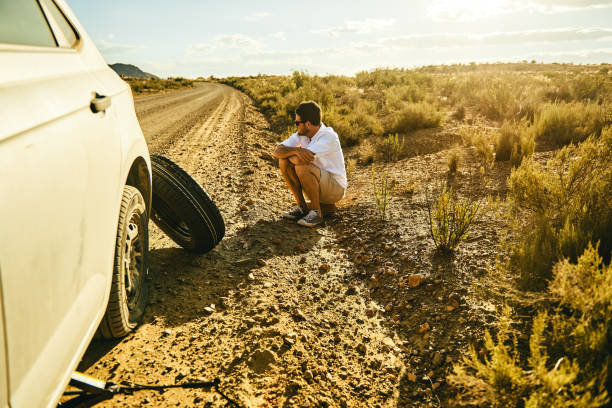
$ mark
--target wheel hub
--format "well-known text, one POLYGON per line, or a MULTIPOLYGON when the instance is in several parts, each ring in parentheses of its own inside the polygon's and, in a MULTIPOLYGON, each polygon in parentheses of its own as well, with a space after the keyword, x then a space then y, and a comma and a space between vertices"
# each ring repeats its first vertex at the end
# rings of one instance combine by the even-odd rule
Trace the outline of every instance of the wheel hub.
POLYGON ((139 272, 138 268, 142 253, 141 250, 140 239, 138 225, 131 221, 127 226, 127 230, 125 246, 123 256, 123 262, 125 278, 125 289, 128 299, 135 294, 139 272))

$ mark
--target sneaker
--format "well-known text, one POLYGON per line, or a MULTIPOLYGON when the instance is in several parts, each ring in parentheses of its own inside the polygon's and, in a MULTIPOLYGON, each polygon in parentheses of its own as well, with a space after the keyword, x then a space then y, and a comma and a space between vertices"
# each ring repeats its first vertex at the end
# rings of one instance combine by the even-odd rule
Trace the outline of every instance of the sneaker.
POLYGON ((323 221, 322 217, 319 214, 316 210, 310 210, 305 216, 298 221, 298 224, 303 226, 312 227, 313 227, 322 223, 323 221))
POLYGON ((296 220, 301 218, 305 216, 307 212, 300 206, 296 206, 291 209, 283 212, 283 217, 286 218, 296 220))

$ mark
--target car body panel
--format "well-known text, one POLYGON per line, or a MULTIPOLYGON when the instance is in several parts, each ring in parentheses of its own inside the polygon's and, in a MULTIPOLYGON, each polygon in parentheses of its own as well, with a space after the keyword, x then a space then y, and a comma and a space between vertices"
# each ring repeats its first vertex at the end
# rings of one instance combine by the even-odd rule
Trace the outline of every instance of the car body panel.
POLYGON ((22 46, 0 44, 0 143, 0 273, 2 289, 0 298, 4 315, 4 330, 0 329, 0 352, 6 359, 0 381, 0 405, 9 398, 12 406, 54 406, 95 332, 105 312, 111 285, 116 231, 123 188, 132 164, 140 156, 146 161, 150 176, 150 161, 147 147, 136 117, 130 89, 106 64, 93 43, 63 1, 55 1, 81 37, 75 47, 69 49, 22 46), (111 106, 104 112, 93 113, 89 104, 97 94, 111 97, 111 106))

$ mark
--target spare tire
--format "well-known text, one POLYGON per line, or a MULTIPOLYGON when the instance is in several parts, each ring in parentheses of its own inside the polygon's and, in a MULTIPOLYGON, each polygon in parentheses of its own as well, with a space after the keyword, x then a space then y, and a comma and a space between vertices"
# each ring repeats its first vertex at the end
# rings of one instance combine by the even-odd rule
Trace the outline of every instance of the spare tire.
POLYGON ((176 163, 161 155, 151 155, 153 188, 152 189, 152 209, 151 218, 160 229, 179 245, 190 252, 205 253, 214 248, 221 240, 225 233, 225 225, 220 211, 201 185, 176 163))

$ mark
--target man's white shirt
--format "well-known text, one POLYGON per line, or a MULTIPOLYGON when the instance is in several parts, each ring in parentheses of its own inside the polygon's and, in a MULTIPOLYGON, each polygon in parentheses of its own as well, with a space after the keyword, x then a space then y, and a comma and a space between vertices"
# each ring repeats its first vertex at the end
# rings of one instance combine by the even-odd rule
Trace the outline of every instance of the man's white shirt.
POLYGON ((322 122, 320 128, 312 138, 295 133, 281 143, 288 147, 300 147, 308 149, 315 154, 313 164, 322 169, 326 170, 331 174, 341 187, 346 188, 348 185, 345 168, 343 154, 337 133, 331 127, 327 127, 322 122))

